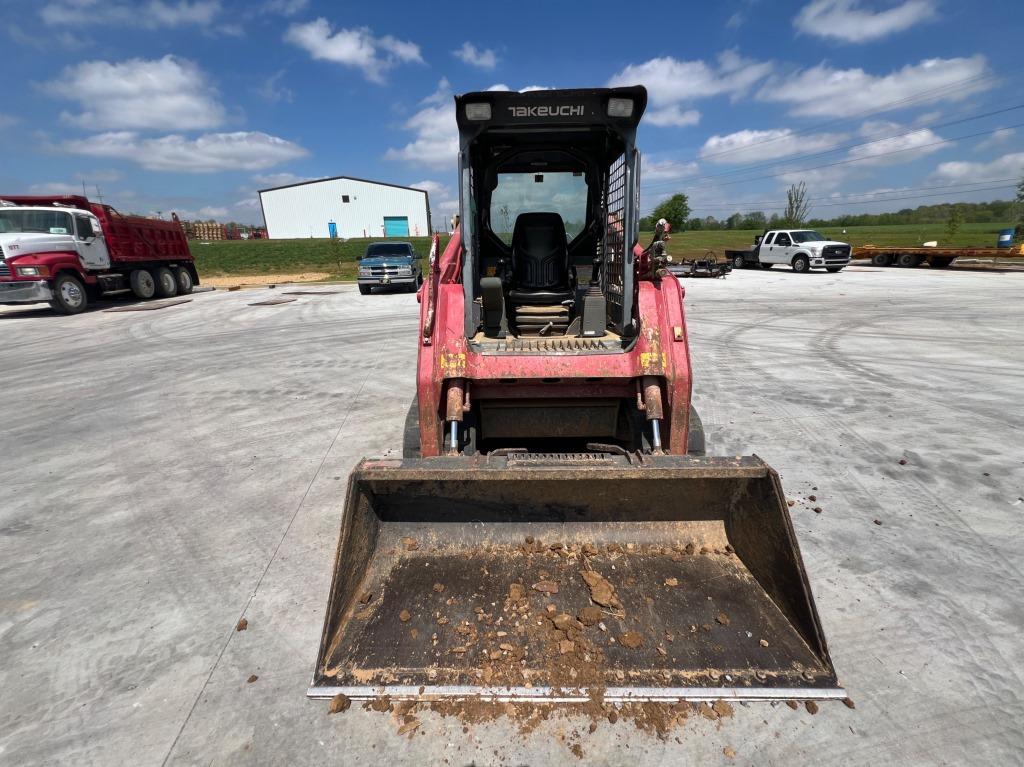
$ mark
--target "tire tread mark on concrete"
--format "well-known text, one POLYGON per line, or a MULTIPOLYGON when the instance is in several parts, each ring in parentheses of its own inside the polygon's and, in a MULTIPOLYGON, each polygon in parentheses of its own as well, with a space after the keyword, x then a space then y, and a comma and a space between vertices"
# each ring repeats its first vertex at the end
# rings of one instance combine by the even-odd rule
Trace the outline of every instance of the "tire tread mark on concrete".
MULTIPOLYGON (((332 450, 344 428, 364 389, 376 365, 377 358, 375 358, 345 414, 341 423, 291 517, 280 539, 239 615, 238 620, 244 617, 278 554, 282 545, 302 508, 308 495, 320 474, 332 450)), ((181 736, 186 728, 227 649, 236 633, 237 620, 231 626, 214 663, 161 763, 162 767, 167 764, 181 736)))

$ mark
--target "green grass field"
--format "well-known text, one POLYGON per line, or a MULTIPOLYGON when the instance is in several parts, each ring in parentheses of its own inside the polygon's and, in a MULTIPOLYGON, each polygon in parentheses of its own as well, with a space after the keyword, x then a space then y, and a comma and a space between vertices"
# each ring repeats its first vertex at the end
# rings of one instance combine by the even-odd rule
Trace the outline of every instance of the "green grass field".
MULTIPOLYGON (((320 239, 285 240, 217 241, 206 243, 191 240, 191 249, 201 275, 213 277, 298 274, 304 272, 328 273, 330 280, 354 280, 356 275, 356 257, 364 252, 369 239, 355 239, 343 241, 320 239)), ((841 228, 824 228, 821 234, 856 245, 919 245, 924 241, 937 240, 941 246, 951 245, 957 247, 978 246, 995 247, 998 230, 1010 228, 1010 224, 964 224, 952 242, 947 242, 944 224, 928 225, 901 225, 866 227, 848 227, 844 236, 841 228)), ((673 235, 668 248, 670 254, 677 257, 691 257, 703 255, 709 249, 720 255, 725 248, 742 248, 751 245, 758 230, 734 230, 730 231, 685 231, 673 235)), ((429 251, 430 238, 409 238, 417 251, 425 258, 429 251)), ((642 233, 640 243, 650 242, 651 233, 642 233)), ((442 248, 447 241, 447 237, 442 237, 442 248)))

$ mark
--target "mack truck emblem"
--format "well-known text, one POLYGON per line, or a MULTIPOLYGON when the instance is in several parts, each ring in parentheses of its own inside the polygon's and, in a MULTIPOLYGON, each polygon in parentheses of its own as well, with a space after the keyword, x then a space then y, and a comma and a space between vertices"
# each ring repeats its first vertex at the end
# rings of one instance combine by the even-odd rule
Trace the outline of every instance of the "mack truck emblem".
POLYGON ((517 118, 530 117, 582 117, 584 114, 584 105, 558 105, 554 106, 542 105, 538 106, 509 106, 508 108, 512 116, 517 118))

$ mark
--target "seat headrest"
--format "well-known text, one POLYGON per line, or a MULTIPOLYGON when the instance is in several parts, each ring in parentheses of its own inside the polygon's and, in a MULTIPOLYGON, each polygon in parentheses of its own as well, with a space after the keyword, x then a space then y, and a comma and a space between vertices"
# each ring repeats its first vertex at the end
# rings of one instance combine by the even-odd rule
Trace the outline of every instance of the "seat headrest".
POLYGON ((522 247, 535 248, 566 247, 567 241, 564 223, 559 213, 549 212, 532 212, 520 214, 516 219, 514 227, 512 243, 513 248, 522 247))

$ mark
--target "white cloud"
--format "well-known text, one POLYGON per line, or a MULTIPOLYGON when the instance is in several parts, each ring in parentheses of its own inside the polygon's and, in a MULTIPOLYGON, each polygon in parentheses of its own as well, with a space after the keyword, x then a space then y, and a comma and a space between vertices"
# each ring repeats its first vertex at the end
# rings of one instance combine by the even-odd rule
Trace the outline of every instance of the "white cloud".
POLYGON ((488 70, 494 69, 497 63, 497 57, 494 51, 490 49, 479 49, 473 44, 467 41, 452 54, 465 63, 469 65, 488 70))
POLYGON ((978 183, 1007 178, 1020 178, 1024 173, 1024 152, 1017 152, 1004 155, 988 163, 960 161, 954 161, 941 163, 932 174, 932 179, 963 183, 978 183))
POLYGON ((33 195, 81 195, 83 191, 82 185, 64 182, 44 182, 29 185, 29 193, 33 195))
POLYGON ((502 83, 497 83, 487 88, 488 91, 507 92, 512 89, 506 84, 502 83))
POLYGON ((1011 139, 1016 135, 1016 130, 1012 128, 999 128, 987 138, 978 143, 975 148, 976 151, 983 151, 1002 144, 1011 139))
POLYGON ((803 116, 842 117, 879 110, 883 105, 912 100, 915 106, 925 102, 944 101, 959 101, 973 93, 992 88, 995 83, 985 77, 989 72, 984 56, 979 54, 968 58, 929 59, 907 66, 883 76, 872 75, 859 68, 843 70, 833 69, 824 64, 771 79, 760 90, 756 97, 762 101, 791 104, 793 114, 803 116))
MULTIPOLYGON (((229 208, 222 206, 205 206, 198 209, 175 209, 174 212, 183 220, 189 221, 214 219, 223 222, 229 217, 229 208)), ((151 211, 152 215, 157 211, 151 211)), ((173 205, 169 207, 173 210, 173 205)))
MULTIPOLYGON (((519 89, 517 92, 522 93, 537 91, 552 90, 551 86, 530 85, 519 89)), ((509 92, 513 90, 506 84, 502 83, 497 83, 487 88, 486 91, 509 92)))
POLYGON ((710 137, 700 150, 699 157, 715 163, 752 163, 788 157, 792 155, 822 151, 833 148, 847 138, 846 134, 836 133, 796 134, 791 128, 764 130, 743 130, 722 136, 717 134, 710 137))
POLYGON ((389 148, 385 154, 385 159, 399 161, 436 168, 454 168, 458 151, 458 133, 456 121, 454 101, 451 96, 449 81, 443 78, 439 83, 436 91, 421 101, 422 108, 404 123, 404 127, 415 134, 414 140, 400 148, 389 148))
POLYGON ((260 87, 256 89, 258 95, 271 102, 281 102, 292 103, 294 100, 294 94, 291 89, 281 84, 282 79, 287 72, 282 69, 277 72, 266 79, 260 87))
POLYGON ((370 82, 383 83, 387 72, 402 63, 423 63, 419 46, 413 43, 399 40, 390 36, 376 37, 368 27, 352 28, 342 28, 332 32, 330 23, 321 16, 313 22, 290 25, 285 35, 284 40, 303 49, 314 59, 328 61, 359 69, 370 82))
POLYGON ((450 188, 443 183, 432 180, 423 180, 408 185, 412 188, 426 191, 432 197, 450 196, 450 188))
POLYGON ((816 0, 803 7, 794 20, 794 25, 802 33, 825 38, 831 38, 853 43, 860 43, 879 39, 910 28, 919 23, 933 19, 936 15, 935 0, 906 0, 900 4, 885 10, 875 11, 862 8, 861 0, 816 0))
POLYGON ((166 129, 169 125, 181 130, 212 128, 222 124, 225 118, 225 111, 217 99, 217 94, 200 68, 193 62, 167 55, 157 60, 133 59, 118 63, 103 61, 88 61, 65 69, 61 76, 45 85, 50 95, 77 100, 83 111, 77 114, 62 113, 63 121, 89 130, 146 129, 166 129))
POLYGON ((281 173, 261 174, 257 174, 251 177, 254 182, 265 189, 299 183, 306 181, 313 180, 314 177, 301 176, 290 172, 279 172, 281 173))
POLYGON ((669 106, 648 111, 645 116, 645 120, 653 125, 660 127, 684 127, 698 124, 702 115, 697 109, 688 109, 684 110, 678 105, 674 104, 669 106))
MULTIPOLYGON (((802 182, 806 183, 810 196, 813 197, 818 193, 834 189, 844 184, 851 173, 851 168, 847 166, 834 166, 834 167, 795 171, 781 174, 778 179, 786 186, 802 182)), ((779 204, 784 203, 786 199, 782 199, 779 204)))
POLYGON ((253 171, 260 170, 307 155, 307 151, 295 143, 260 132, 241 132, 204 134, 195 139, 173 134, 160 137, 143 139, 135 132, 123 131, 105 133, 78 140, 67 140, 59 147, 72 154, 130 160, 149 170, 194 173, 246 170, 253 171))
POLYGON ((220 0, 177 0, 149 0, 143 3, 121 2, 117 0, 51 0, 40 11, 40 16, 45 24, 64 29, 86 25, 117 25, 148 28, 179 27, 191 25, 202 26, 211 24, 222 11, 220 0))
POLYGON ((266 14, 274 14, 289 17, 293 16, 305 10, 309 4, 309 0, 266 0, 259 8, 260 12, 266 14))
MULTIPOLYGON (((878 165, 909 162, 945 148, 942 144, 935 145, 943 139, 930 129, 924 128, 888 138, 874 139, 869 143, 851 148, 848 154, 849 158, 858 160, 861 165, 878 165)), ((867 138, 902 132, 906 129, 897 123, 881 121, 868 121, 862 125, 861 134, 867 138)))
POLYGON ((683 110, 683 105, 698 99, 724 95, 736 98, 744 94, 754 85, 769 75, 774 66, 769 62, 758 62, 742 57, 734 51, 725 51, 719 55, 717 65, 710 65, 703 60, 681 61, 672 57, 655 58, 640 64, 631 64, 607 81, 610 87, 642 84, 647 88, 651 105, 647 120, 657 126, 680 126, 696 124, 700 117, 700 113, 692 109, 683 110))
POLYGON ((643 163, 641 171, 641 186, 645 182, 675 180, 695 175, 700 168, 696 162, 681 163, 673 160, 649 160, 643 163))
POLYGON ((15 125, 19 122, 18 118, 14 116, 0 113, 0 130, 6 129, 15 125))

